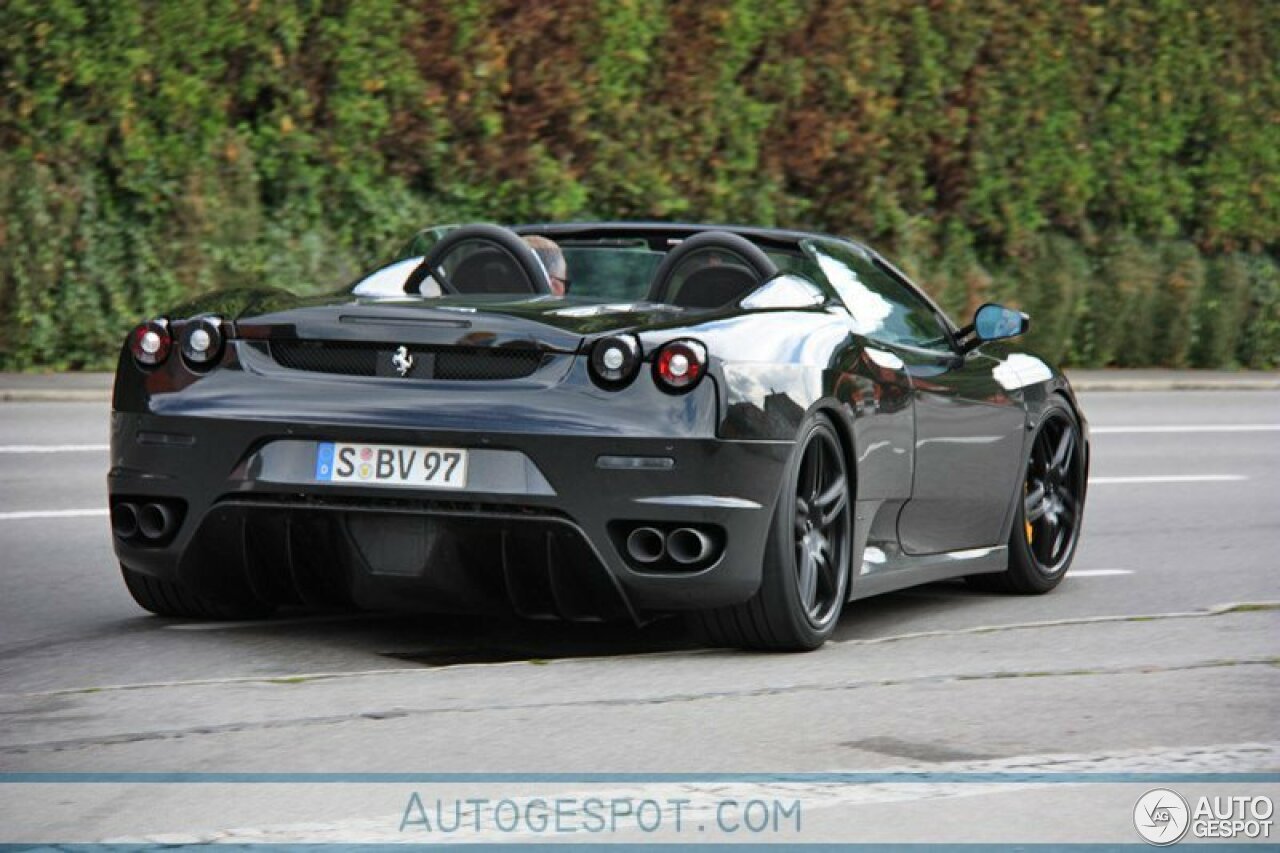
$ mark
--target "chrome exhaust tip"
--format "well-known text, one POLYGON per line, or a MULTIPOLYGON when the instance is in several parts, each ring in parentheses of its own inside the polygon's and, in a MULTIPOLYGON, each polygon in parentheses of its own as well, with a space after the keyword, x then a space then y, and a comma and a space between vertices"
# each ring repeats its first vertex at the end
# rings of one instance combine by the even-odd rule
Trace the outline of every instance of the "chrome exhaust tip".
POLYGON ((667 540, 667 550, 673 560, 678 563, 686 565, 702 562, 710 556, 713 549, 713 542, 707 534, 692 528, 678 528, 671 533, 667 540))
POLYGON ((638 527, 629 534, 626 541, 626 546, 628 554, 636 563, 649 564, 657 562, 665 555, 665 542, 662 533, 657 529, 650 527, 638 527))
POLYGON ((148 503, 141 507, 137 514, 137 529, 147 539, 156 540, 164 538, 171 530, 174 522, 174 514, 171 509, 161 503, 148 503))
POLYGON ((122 539, 129 539, 136 535, 139 530, 138 508, 135 504, 128 502, 122 502, 114 505, 110 513, 112 529, 115 535, 122 539))

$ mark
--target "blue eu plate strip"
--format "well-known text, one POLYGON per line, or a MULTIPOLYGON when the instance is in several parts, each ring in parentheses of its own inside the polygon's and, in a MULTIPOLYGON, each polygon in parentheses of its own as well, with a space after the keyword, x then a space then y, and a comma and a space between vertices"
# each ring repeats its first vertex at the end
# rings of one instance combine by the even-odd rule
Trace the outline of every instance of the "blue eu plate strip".
POLYGON ((332 481, 335 448, 335 444, 331 442, 318 443, 315 473, 315 479, 319 481, 332 481))

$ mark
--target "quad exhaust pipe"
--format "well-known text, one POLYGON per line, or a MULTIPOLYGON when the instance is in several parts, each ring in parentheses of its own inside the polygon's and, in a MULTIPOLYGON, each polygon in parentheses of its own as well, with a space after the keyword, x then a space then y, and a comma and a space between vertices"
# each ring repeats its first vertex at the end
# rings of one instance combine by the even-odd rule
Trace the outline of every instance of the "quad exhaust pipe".
POLYGON ((713 546, 711 538, 706 534, 694 528, 678 528, 667 537, 667 550, 673 560, 683 565, 688 565, 704 561, 711 553, 713 546))
POLYGON ((642 564, 650 564, 659 561, 664 555, 666 551, 665 539, 662 532, 652 527, 638 527, 631 532, 627 538, 626 545, 629 556, 636 562, 642 564))
POLYGON ((171 531, 175 519, 173 511, 162 503, 148 503, 142 507, 138 513, 138 525, 139 531, 146 539, 157 540, 164 538, 171 531))
POLYGON ((128 502, 122 502, 115 505, 111 513, 111 522, 113 531, 118 538, 125 539, 130 539, 139 532, 138 508, 135 504, 128 502))
POLYGON ((174 530, 177 525, 178 515, 174 508, 164 503, 152 502, 141 504, 126 501, 115 504, 111 513, 112 532, 120 539, 127 540, 139 537, 145 540, 158 541, 167 538, 174 530))
POLYGON ((705 562, 712 556, 716 546, 711 536, 700 530, 689 527, 677 528, 667 533, 650 525, 634 528, 627 537, 625 544, 627 554, 634 563, 646 566, 658 563, 666 558, 683 567, 705 562))

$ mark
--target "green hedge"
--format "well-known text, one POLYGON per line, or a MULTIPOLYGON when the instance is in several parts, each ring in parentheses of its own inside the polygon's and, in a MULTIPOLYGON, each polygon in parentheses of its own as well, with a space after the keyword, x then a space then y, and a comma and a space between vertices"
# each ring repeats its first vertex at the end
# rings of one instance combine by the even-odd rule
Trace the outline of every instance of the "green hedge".
POLYGON ((423 224, 474 219, 658 218, 779 224, 863 236, 901 259, 950 310, 962 316, 988 297, 1022 305, 1035 316, 1032 345, 1071 364, 1276 367, 1280 345, 1280 4, 1252 0, 1028 3, 1015 0, 815 2, 807 0, 460 0, 456 1, 210 0, 203 2, 10 0, 0 8, 0 367, 94 367, 107 365, 125 330, 139 318, 203 289, 264 284, 308 290, 351 279, 423 224))

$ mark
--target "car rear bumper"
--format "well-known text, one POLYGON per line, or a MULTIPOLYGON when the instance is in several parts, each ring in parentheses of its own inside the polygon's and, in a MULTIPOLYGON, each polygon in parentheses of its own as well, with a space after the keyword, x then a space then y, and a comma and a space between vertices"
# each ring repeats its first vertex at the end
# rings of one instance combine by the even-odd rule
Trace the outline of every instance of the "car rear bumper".
POLYGON ((350 601, 362 606, 472 612, 511 609, 523 615, 586 619, 721 606, 746 600, 756 590, 778 487, 791 449, 790 442, 501 432, 252 420, 115 412, 112 431, 111 506, 161 504, 174 516, 173 526, 157 539, 114 537, 115 550, 125 567, 187 585, 210 596, 247 588, 269 600, 350 601), (316 482, 313 478, 316 445, 324 440, 468 448, 472 469, 466 490, 405 489, 316 482), (625 535, 638 524, 667 531, 688 525, 710 534, 716 554, 691 568, 668 561, 655 567, 638 564, 626 555, 625 535))

